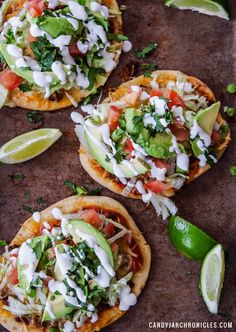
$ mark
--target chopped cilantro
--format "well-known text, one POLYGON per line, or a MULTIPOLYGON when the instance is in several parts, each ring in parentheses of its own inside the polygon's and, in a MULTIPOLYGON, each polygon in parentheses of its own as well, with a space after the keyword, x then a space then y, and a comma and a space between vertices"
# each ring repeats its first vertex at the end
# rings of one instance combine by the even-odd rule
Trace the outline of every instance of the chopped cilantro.
POLYGON ((76 184, 68 180, 64 180, 64 184, 74 192, 72 193, 79 195, 79 196, 88 195, 96 195, 102 192, 103 189, 102 188, 98 188, 90 190, 84 187, 76 185, 76 184))
POLYGON ((157 69, 158 68, 156 64, 153 64, 143 63, 141 66, 144 71, 143 76, 146 77, 151 77, 153 71, 157 69))
POLYGON ((88 191, 88 195, 94 196, 92 195, 98 195, 102 193, 103 189, 104 188, 96 188, 88 191))
POLYGON ((120 34, 115 34, 108 32, 107 31, 107 36, 108 40, 113 41, 111 40, 118 41, 124 41, 128 40, 128 37, 124 35, 120 34))
POLYGON ((76 191, 77 195, 82 196, 89 194, 88 193, 88 192, 84 187, 80 186, 76 186, 76 191))
POLYGON ((30 84, 22 83, 19 87, 20 91, 25 92, 33 90, 32 89, 32 88, 30 84))
POLYGON ((142 105, 141 107, 141 111, 147 113, 154 112, 155 108, 154 105, 150 105, 152 104, 148 105, 142 105))
POLYGON ((155 43, 149 43, 148 45, 141 50, 136 50, 134 53, 136 57, 140 58, 144 58, 149 54, 155 49, 157 48, 157 44, 155 43))
POLYGON ((108 162, 110 162, 110 158, 106 155, 105 161, 108 162))
POLYGON ((74 192, 72 193, 76 193, 76 184, 67 179, 65 180, 64 181, 64 185, 65 185, 70 189, 74 192))
POLYGON ((42 114, 41 116, 40 112, 36 111, 28 111, 27 114, 27 118, 30 123, 37 123, 42 121, 43 119, 42 114))
POLYGON ((16 180, 24 180, 25 179, 25 175, 21 172, 18 172, 14 173, 10 175, 8 175, 11 179, 16 180))
POLYGON ((123 157, 123 153, 121 151, 117 151, 114 156, 114 157, 119 165, 119 163, 121 163, 124 158, 123 157))
POLYGON ((0 246, 6 246, 7 244, 8 243, 4 240, 1 240, 0 242, 0 246))
POLYGON ((230 173, 232 176, 236 176, 236 166, 234 165, 230 167, 230 173))
POLYGON ((32 214, 33 214, 34 211, 32 207, 24 205, 22 205, 22 208, 26 211, 32 214))

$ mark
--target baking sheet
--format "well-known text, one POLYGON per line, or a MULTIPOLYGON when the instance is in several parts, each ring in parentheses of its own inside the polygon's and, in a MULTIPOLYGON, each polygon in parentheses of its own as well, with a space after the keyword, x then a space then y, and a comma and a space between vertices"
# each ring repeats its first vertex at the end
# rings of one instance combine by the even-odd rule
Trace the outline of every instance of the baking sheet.
MULTIPOLYGON (((232 321, 234 325, 232 331, 236 329, 236 212, 236 178, 229 175, 229 167, 236 162, 236 150, 234 140, 236 133, 235 119, 226 118, 230 123, 233 141, 220 162, 214 168, 190 185, 185 187, 174 199, 179 209, 179 214, 203 229, 224 245, 227 252, 225 281, 220 304, 221 315, 209 315, 198 288, 200 267, 198 263, 187 260, 173 249, 168 239, 166 231, 166 223, 156 216, 153 207, 146 208, 145 204, 139 201, 124 198, 104 189, 103 194, 114 198, 123 203, 133 217, 152 248, 152 263, 149 280, 135 307, 131 308, 125 316, 105 330, 108 331, 150 331, 148 322, 190 321, 207 322, 232 321)), ((105 97, 108 87, 118 86, 124 78, 129 75, 130 69, 135 68, 136 75, 141 73, 139 64, 142 62, 157 63, 160 69, 177 69, 198 77, 211 87, 222 104, 236 107, 235 97, 226 93, 225 88, 229 82, 236 82, 236 2, 230 1, 232 17, 230 22, 221 19, 187 11, 181 11, 165 7, 162 0, 126 0, 118 3, 128 6, 123 15, 124 32, 132 41, 134 49, 142 48, 149 42, 157 42, 159 46, 153 54, 142 61, 134 57, 133 52, 123 54, 119 65, 108 81, 103 92, 105 97)), ((90 188, 98 187, 81 167, 77 153, 78 142, 73 132, 73 124, 69 118, 72 108, 55 112, 43 114, 43 127, 60 128, 64 134, 60 140, 42 155, 26 163, 15 165, 0 165, 0 189, 1 193, 0 208, 0 239, 11 241, 23 221, 31 215, 22 206, 40 209, 68 196, 72 193, 62 182, 67 179, 90 188), (14 180, 8 176, 20 171, 25 175, 25 180, 14 180)), ((0 144, 24 132, 37 128, 37 125, 30 124, 27 119, 25 110, 4 108, 0 112, 1 117, 0 144)), ((223 331, 225 329, 209 328, 208 331, 223 331)), ((6 331, 1 327, 0 331, 6 331)))

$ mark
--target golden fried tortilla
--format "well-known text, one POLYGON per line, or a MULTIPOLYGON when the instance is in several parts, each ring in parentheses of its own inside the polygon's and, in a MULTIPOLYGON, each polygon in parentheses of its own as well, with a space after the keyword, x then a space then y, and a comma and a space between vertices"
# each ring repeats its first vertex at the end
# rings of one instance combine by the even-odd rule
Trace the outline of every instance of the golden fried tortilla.
MULTIPOLYGON (((149 273, 151 258, 151 253, 150 248, 132 218, 124 207, 118 202, 111 198, 105 197, 87 196, 83 197, 73 196, 60 201, 41 212, 41 218, 40 223, 35 222, 32 217, 25 221, 17 234, 9 246, 20 246, 23 242, 32 237, 40 235, 40 228, 43 222, 53 223, 54 219, 51 213, 52 209, 56 207, 66 214, 72 213, 76 213, 83 208, 94 208, 106 212, 111 212, 120 217, 124 226, 130 230, 133 237, 139 248, 139 250, 142 256, 142 266, 138 271, 133 273, 132 281, 134 285, 132 291, 137 296, 140 294, 146 283, 149 273)), ((79 332, 88 332, 97 331, 110 324, 126 313, 120 310, 118 305, 104 310, 100 312, 98 321, 94 323, 87 322, 80 328, 76 330, 79 332)), ((0 323, 7 329, 12 332, 34 332, 47 331, 44 328, 28 325, 23 321, 16 320, 14 315, 3 309, 3 300, 0 300, 0 323)))
MULTIPOLYGON (((103 186, 119 194, 123 195, 124 186, 120 183, 118 179, 104 169, 89 153, 84 147, 80 146, 79 152, 80 156, 80 160, 84 168, 96 182, 100 183, 103 186)), ((153 73, 153 77, 156 77, 156 81, 162 89, 167 85, 168 81, 176 81, 177 76, 184 76, 188 82, 190 82, 194 88, 199 94, 201 96, 205 96, 210 103, 216 102, 215 96, 209 87, 197 78, 190 76, 178 71, 168 70, 158 70, 153 73)), ((104 99, 104 104, 118 100, 128 92, 129 88, 133 85, 148 87, 153 78, 140 76, 120 85, 117 89, 109 94, 108 98, 104 99)), ((191 182, 198 177, 207 171, 211 167, 208 164, 203 167, 199 167, 199 161, 197 160, 190 164, 190 174, 187 183, 191 182)), ((223 143, 218 147, 219 151, 217 158, 218 159, 222 156, 230 141, 230 130, 228 133, 223 143)), ((174 196, 177 190, 172 188, 162 193, 163 196, 169 197, 174 196)), ((141 199, 141 195, 132 193, 130 193, 128 197, 130 198, 141 199)), ((225 122, 219 112, 217 122, 222 125, 225 122)))
MULTIPOLYGON (((52 111, 57 110, 68 107, 72 105, 71 101, 68 98, 62 89, 59 94, 55 93, 47 99, 44 99, 44 95, 41 93, 36 91, 24 92, 20 91, 18 87, 14 89, 9 91, 7 105, 11 107, 20 107, 33 110, 46 111, 52 111)), ((92 93, 91 91, 85 90, 78 88, 73 88, 67 91, 70 96, 77 102, 81 101, 92 93)), ((6 16, 4 17, 5 21, 17 14, 26 0, 13 0, 12 3, 8 9, 6 16)), ((120 14, 112 16, 110 20, 111 32, 115 34, 122 34, 122 19, 120 14)), ((115 12, 119 12, 119 7, 116 0, 102 0, 102 4, 106 6, 111 10, 115 12)), ((119 49, 121 51, 122 43, 114 41, 113 40, 112 44, 114 48, 118 51, 114 59, 115 62, 118 63, 120 54, 119 49)), ((103 73, 104 77, 108 78, 111 73, 103 73)), ((96 88, 100 88, 100 85, 96 83, 96 88)))

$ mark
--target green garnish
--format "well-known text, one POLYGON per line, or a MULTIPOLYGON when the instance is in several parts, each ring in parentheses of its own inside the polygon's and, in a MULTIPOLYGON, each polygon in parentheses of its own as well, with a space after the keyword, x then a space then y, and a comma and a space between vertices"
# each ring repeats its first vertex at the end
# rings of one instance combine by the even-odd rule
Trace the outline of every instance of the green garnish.
POLYGON ((141 66, 144 71, 143 76, 146 77, 151 77, 153 71, 157 69, 159 67, 155 64, 153 64, 143 63, 141 66))
POLYGON ((1 240, 0 242, 0 246, 6 246, 7 244, 8 243, 4 240, 1 240))
POLYGON ((32 207, 24 205, 22 205, 22 208, 26 211, 32 214, 33 214, 34 211, 32 207))
POLYGON ((228 107, 225 109, 225 113, 230 117, 233 117, 236 113, 236 109, 232 107, 228 107))
POLYGON ((236 93, 236 85, 232 84, 229 84, 226 89, 228 93, 232 94, 236 93))
POLYGON ((157 48, 157 44, 155 43, 150 43, 145 47, 144 46, 143 50, 136 50, 134 53, 136 57, 140 58, 144 58, 149 54, 155 49, 157 48))
POLYGON ((102 188, 98 188, 90 190, 84 187, 76 185, 76 184, 67 179, 65 181, 64 179, 64 184, 74 192, 72 193, 79 195, 79 196, 88 195, 96 195, 101 193, 103 189, 102 188))
POLYGON ((30 84, 22 83, 21 85, 20 83, 19 90, 23 92, 31 91, 32 89, 31 85, 30 84))
POLYGON ((44 37, 38 37, 36 41, 30 42, 30 46, 39 64, 42 69, 42 71, 51 71, 51 67, 53 63, 57 60, 60 60, 61 56, 59 54, 57 49, 52 45, 50 43, 47 38, 43 36, 44 37))
POLYGON ((114 156, 114 157, 119 165, 119 163, 121 163, 124 158, 123 157, 123 153, 121 151, 117 151, 114 156))
POLYGON ((37 123, 42 121, 43 119, 42 114, 41 116, 40 112, 36 111, 28 111, 27 114, 27 118, 30 123, 37 123))
POLYGON ((110 162, 110 158, 106 155, 105 161, 108 162, 110 162))
POLYGON ((18 172, 14 173, 10 175, 7 175, 14 180, 24 180, 25 179, 25 175, 21 172, 18 172))
POLYGON ((120 34, 115 34, 108 32, 107 31, 107 36, 108 40, 113 41, 111 40, 118 41, 124 41, 128 40, 128 37, 124 35, 120 34))
POLYGON ((236 165, 234 165, 230 167, 230 173, 232 176, 236 176, 236 165))

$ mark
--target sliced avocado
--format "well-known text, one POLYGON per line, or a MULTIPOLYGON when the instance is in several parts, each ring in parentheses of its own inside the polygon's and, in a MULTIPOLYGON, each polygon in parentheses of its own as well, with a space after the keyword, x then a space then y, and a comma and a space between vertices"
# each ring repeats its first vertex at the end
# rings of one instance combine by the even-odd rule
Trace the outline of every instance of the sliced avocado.
POLYGON ((216 102, 207 108, 199 111, 196 116, 196 120, 201 128, 210 136, 211 136, 218 114, 221 104, 220 102, 216 102))
POLYGON ((0 85, 0 107, 1 109, 4 105, 7 99, 9 90, 8 91, 5 87, 4 89, 4 86, 0 85))
POLYGON ((198 146, 198 141, 200 141, 200 139, 198 138, 193 139, 195 140, 191 140, 191 146, 194 156, 197 157, 202 154, 203 154, 203 152, 198 146))
POLYGON ((111 265, 113 266, 114 264, 114 260, 112 251, 109 244, 101 232, 99 231, 94 227, 86 222, 82 220, 69 220, 68 223, 68 228, 67 226, 68 231, 72 236, 73 237, 73 241, 76 243, 80 242, 80 239, 76 232, 77 228, 78 229, 82 232, 90 235, 95 237, 97 242, 99 246, 105 250, 109 257, 111 265))
POLYGON ((139 119, 140 113, 134 108, 128 108, 127 110, 126 108, 124 115, 126 122, 126 128, 127 132, 131 135, 135 135, 139 134, 142 129, 143 129, 144 125, 143 121, 136 121, 134 120, 139 119))
POLYGON ((145 127, 139 135, 137 141, 136 139, 136 143, 140 145, 145 151, 147 153, 151 156, 162 159, 167 159, 174 156, 176 154, 173 152, 169 152, 171 146, 172 148, 172 135, 170 135, 166 133, 158 133, 154 136, 150 136, 148 131, 145 127))
MULTIPOLYGON (((62 281, 65 279, 65 278, 58 264, 57 265, 57 260, 55 265, 54 272, 54 276, 55 280, 62 281)), ((60 244, 56 245, 56 247, 57 248, 59 252, 65 252, 64 245, 60 244)))
MULTIPOLYGON (((48 248, 51 243, 50 237, 46 236, 37 236, 39 237, 32 238, 30 242, 27 242, 27 245, 32 248, 36 256, 36 260, 33 265, 34 271, 35 271, 41 258, 44 251, 48 248)), ((19 284, 20 288, 21 288, 27 291, 29 290, 31 281, 27 280, 26 276, 24 272, 26 269, 27 271, 28 266, 27 264, 23 265, 20 264, 20 255, 18 256, 17 265, 19 284)))
POLYGON ((49 306, 55 316, 55 319, 59 319, 66 316, 68 314, 72 312, 75 308, 70 306, 66 306, 66 303, 64 298, 63 295, 59 294, 57 294, 49 293, 47 300, 47 301, 44 312, 43 313, 42 321, 49 321, 53 320, 48 311, 47 308, 49 306))
POLYGON ((66 34, 72 36, 76 32, 71 23, 65 18, 47 16, 42 19, 41 17, 37 19, 37 24, 40 28, 42 30, 48 33, 52 38, 56 38, 62 35, 66 34))
MULTIPOLYGON (((114 174, 112 163, 107 159, 107 155, 106 154, 99 146, 95 144, 91 137, 92 136, 102 142, 102 136, 99 127, 95 128, 87 127, 87 129, 85 132, 85 137, 89 150, 91 154, 104 169, 108 172, 112 174, 114 174)), ((135 162, 132 164, 135 169, 138 173, 139 174, 143 174, 150 170, 150 166, 140 159, 137 158, 135 162)), ((119 165, 120 168, 127 178, 130 178, 136 175, 127 165, 121 162, 119 165)))

